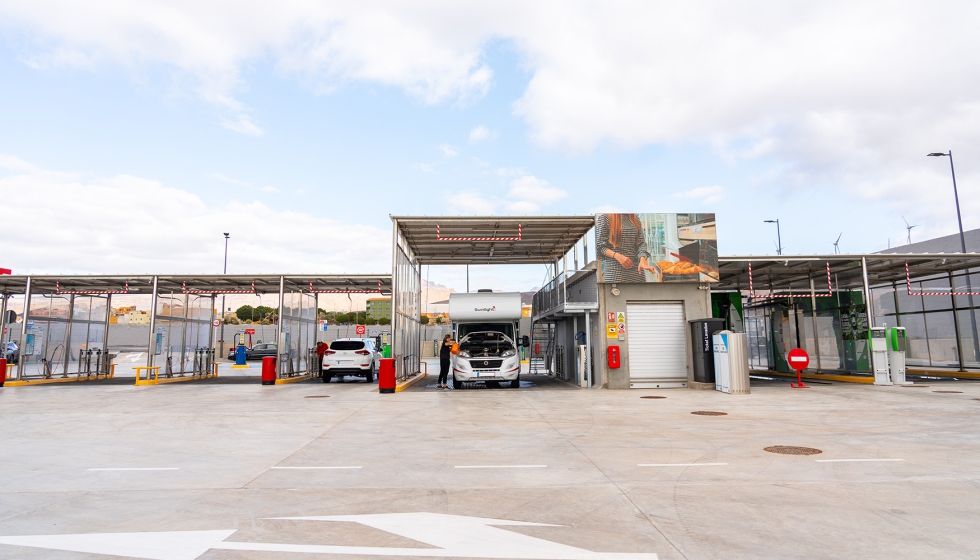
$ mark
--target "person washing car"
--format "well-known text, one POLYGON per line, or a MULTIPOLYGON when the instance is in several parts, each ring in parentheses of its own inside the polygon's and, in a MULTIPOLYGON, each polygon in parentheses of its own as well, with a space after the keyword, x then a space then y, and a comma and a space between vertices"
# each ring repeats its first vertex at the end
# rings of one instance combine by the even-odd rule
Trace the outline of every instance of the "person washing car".
POLYGON ((451 352, 454 342, 450 334, 445 335, 440 348, 440 372, 438 380, 438 388, 444 389, 448 388, 447 383, 451 360, 451 352))

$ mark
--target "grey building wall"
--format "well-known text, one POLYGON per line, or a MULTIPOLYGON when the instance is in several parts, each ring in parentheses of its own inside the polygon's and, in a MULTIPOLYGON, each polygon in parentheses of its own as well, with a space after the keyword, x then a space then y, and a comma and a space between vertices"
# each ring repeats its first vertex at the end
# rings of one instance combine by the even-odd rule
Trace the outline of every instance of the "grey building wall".
MULTIPOLYGON (((607 312, 627 312, 627 302, 684 302, 685 320, 701 319, 711 317, 710 290, 702 289, 695 283, 648 283, 646 284, 599 284, 599 304, 598 323, 593 330, 594 348, 598 350, 598 355, 593 357, 596 368, 597 383, 608 389, 630 389, 629 360, 630 329, 628 316, 626 334, 616 339, 607 338, 605 330, 607 312), (621 367, 616 369, 608 368, 607 349, 611 344, 620 346, 621 367), (621 291, 617 297, 611 293, 614 287, 621 291)), ((690 336, 686 336, 687 377, 689 386, 693 381, 693 361, 690 336)), ((642 344, 643 341, 633 340, 633 344, 642 344)))
MULTIPOLYGON (((887 254, 906 253, 960 253, 962 249, 959 233, 956 234, 935 238, 923 241, 891 248, 878 252, 887 254)), ((964 231, 964 236, 966 244, 967 252, 976 252, 980 251, 980 229, 964 231)))

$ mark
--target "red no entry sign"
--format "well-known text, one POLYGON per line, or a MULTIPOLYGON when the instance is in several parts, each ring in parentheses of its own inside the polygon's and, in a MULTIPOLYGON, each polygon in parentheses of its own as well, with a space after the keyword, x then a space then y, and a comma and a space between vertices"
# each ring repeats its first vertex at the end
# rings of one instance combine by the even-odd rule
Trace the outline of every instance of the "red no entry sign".
POLYGON ((791 383, 791 386, 795 388, 809 388, 801 381, 801 374, 802 370, 809 366, 809 357, 806 351, 800 348, 793 348, 788 355, 788 362, 790 367, 798 372, 798 378, 797 383, 791 383))
POLYGON ((800 348, 794 348, 789 352, 788 357, 789 366, 793 369, 799 371, 808 367, 810 359, 806 351, 800 348))
POLYGON ((366 333, 366 327, 363 325, 357 325, 355 331, 357 335, 365 335, 366 333))

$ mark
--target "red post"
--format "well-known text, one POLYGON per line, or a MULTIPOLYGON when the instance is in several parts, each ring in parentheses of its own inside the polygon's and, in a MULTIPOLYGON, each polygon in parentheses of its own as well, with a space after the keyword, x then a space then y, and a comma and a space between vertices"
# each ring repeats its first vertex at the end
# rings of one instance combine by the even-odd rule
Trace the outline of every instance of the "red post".
POLYGON ((276 356, 264 356, 262 362, 262 366, 261 381, 262 385, 274 385, 276 382, 276 356))
POLYGON ((6 378, 7 372, 7 362, 5 358, 0 358, 0 387, 3 387, 6 378))
POLYGON ((382 358, 380 361, 380 365, 378 375, 379 393, 394 393, 396 388, 395 371, 395 358, 382 358))

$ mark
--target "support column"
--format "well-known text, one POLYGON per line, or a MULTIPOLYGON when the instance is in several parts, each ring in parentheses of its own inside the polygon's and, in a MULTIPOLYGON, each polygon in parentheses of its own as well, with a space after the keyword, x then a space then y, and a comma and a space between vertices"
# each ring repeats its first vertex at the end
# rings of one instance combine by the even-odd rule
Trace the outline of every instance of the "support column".
POLYGON ((585 316, 585 327, 586 365, 585 372, 588 377, 588 387, 591 388, 594 386, 594 376, 592 370, 593 355, 592 351, 591 330, 591 326, 590 321, 591 311, 586 311, 585 316))
POLYGON ((282 362, 282 356, 285 354, 288 358, 289 352, 284 343, 283 329, 284 315, 284 277, 280 276, 278 299, 277 327, 276 331, 277 335, 276 339, 277 349, 276 374, 277 379, 281 378, 283 369, 282 362))
MULTIPOLYGON (((584 370, 580 370, 579 365, 580 362, 577 358, 577 351, 572 353, 574 360, 574 369, 576 376, 575 381, 578 386, 581 387, 583 378, 581 376, 584 374, 584 370)), ((573 315, 572 328, 573 349, 577 350, 578 342, 576 337, 578 330, 578 317, 573 315)))
POLYGON ((107 293, 106 298, 106 303, 105 305, 106 309, 104 323, 103 342, 102 346, 103 354, 103 365, 105 373, 108 374, 111 369, 109 362, 108 344, 110 323, 111 311, 111 301, 112 295, 107 293))
POLYGON ((583 246, 583 257, 584 259, 583 264, 588 266, 589 262, 588 245, 588 234, 586 231, 586 235, 582 236, 583 246))
MULTIPOLYGON (((74 315, 75 294, 71 294, 69 298, 69 308, 66 329, 66 334, 65 353, 63 363, 64 368, 62 378, 67 378, 70 363, 71 353, 71 338, 74 315)), ((79 365, 79 375, 81 368, 81 350, 80 348, 79 365)))
POLYGON ((397 370, 400 359, 401 346, 403 343, 402 338, 399 334, 399 326, 401 322, 398 311, 399 307, 398 295, 399 287, 399 272, 398 253, 400 249, 398 245, 398 221, 393 219, 392 229, 393 233, 392 248, 393 246, 392 261, 392 285, 391 302, 392 306, 391 327, 391 358, 393 358, 396 369, 396 377, 403 373, 397 370))
MULTIPOLYGON (((8 293, 4 292, 0 295, 0 348, 5 341, 8 327, 7 326, 6 318, 8 297, 8 293)), ((3 375, 7 374, 3 371, 3 375)))
POLYGON ((862 267, 862 273, 863 293, 865 304, 867 319, 869 328, 874 327, 874 321, 869 283, 869 279, 867 267, 867 261, 866 257, 862 257, 861 261, 862 267))
MULTIPOLYGON (((215 353, 214 359, 208 362, 212 364, 210 370, 204 373, 210 375, 214 369, 214 364, 217 364, 218 355, 215 346, 215 329, 213 323, 215 316, 213 313, 212 319, 209 323, 208 350, 209 355, 213 350, 215 353)), ((212 294, 210 306, 213 312, 217 301, 215 294, 212 294)))
POLYGON ((25 299, 22 318, 20 344, 20 353, 18 357, 17 372, 15 380, 19 381, 23 379, 25 366, 25 360, 24 351, 26 348, 26 341, 28 320, 30 307, 31 297, 32 279, 29 275, 26 280, 25 293, 25 299))
POLYGON ((152 367, 155 355, 156 339, 156 318, 158 299, 158 277, 154 276, 152 280, 151 304, 150 315, 148 352, 147 361, 147 367, 152 367))
POLYGON ((822 369, 820 354, 819 337, 817 314, 817 300, 815 296, 815 286, 813 277, 809 274, 809 280, 811 300, 811 313, 814 347, 814 351, 816 359, 817 371, 822 369))
MULTIPOLYGON (((952 310, 954 322, 953 321, 956 341, 956 346, 959 365, 958 371, 962 372, 966 372, 965 365, 964 354, 961 335, 961 329, 958 312, 958 308, 956 304, 956 297, 951 295, 952 310)), ((951 271, 947 272, 951 292, 955 291, 953 275, 951 271)))
MULTIPOLYGON (((189 294, 185 294, 184 301, 181 342, 180 365, 179 374, 183 376, 186 359, 186 337, 188 326, 189 300, 189 294)), ((173 301, 172 296, 170 301, 173 301)), ((171 313, 172 311, 172 304, 171 306, 171 313)), ((170 323, 172 327, 172 321, 170 323)))

